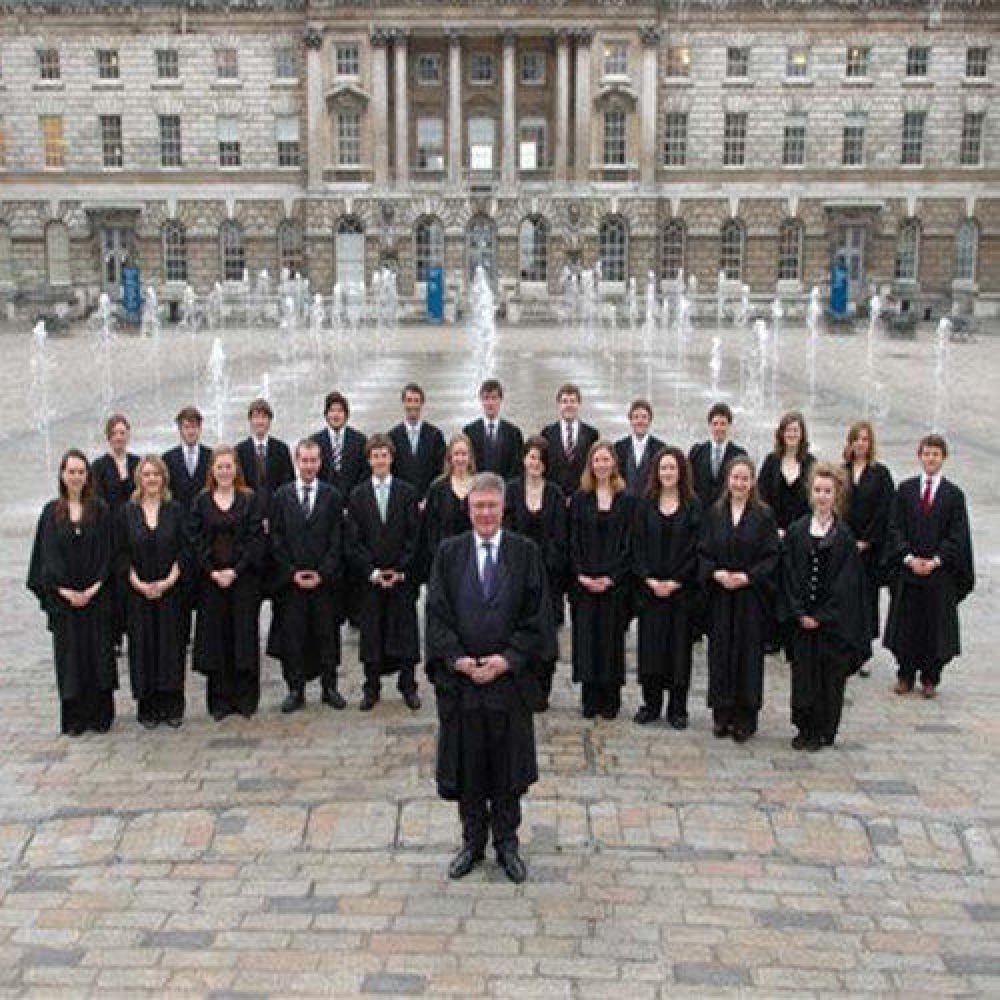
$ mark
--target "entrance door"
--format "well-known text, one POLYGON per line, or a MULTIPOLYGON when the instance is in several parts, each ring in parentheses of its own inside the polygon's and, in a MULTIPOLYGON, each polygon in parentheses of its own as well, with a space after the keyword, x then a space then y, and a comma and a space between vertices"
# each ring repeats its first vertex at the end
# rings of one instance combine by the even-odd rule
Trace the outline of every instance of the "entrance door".
POLYGON ((365 285, 365 237, 361 223, 353 219, 343 219, 338 225, 335 239, 336 279, 345 290, 348 284, 365 285))
POLYGON ((856 302, 864 297, 864 255, 865 227, 861 225, 846 225, 841 227, 841 245, 838 252, 843 255, 848 271, 848 296, 850 301, 856 302))
POLYGON ((478 217, 470 221, 467 232, 467 274, 470 285, 474 278, 477 267, 482 266, 491 285, 495 286, 496 279, 495 268, 495 228, 491 220, 485 217, 478 217))
POLYGON ((130 264, 133 256, 134 240, 134 231, 124 227, 106 226, 101 229, 102 277, 102 289, 114 300, 120 300, 122 295, 122 268, 130 264))

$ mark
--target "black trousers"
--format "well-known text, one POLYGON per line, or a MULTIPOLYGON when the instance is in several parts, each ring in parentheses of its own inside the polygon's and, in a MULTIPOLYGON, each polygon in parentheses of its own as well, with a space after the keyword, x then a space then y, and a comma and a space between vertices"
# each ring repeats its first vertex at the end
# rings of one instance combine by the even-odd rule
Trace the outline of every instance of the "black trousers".
POLYGON ((108 732, 114 717, 114 690, 89 690, 76 699, 66 699, 61 701, 61 732, 65 734, 73 730, 83 731, 108 732))
POLYGON ((137 717, 140 722, 147 719, 158 721, 174 718, 178 719, 183 717, 185 705, 184 691, 154 692, 146 697, 137 698, 137 717))
POLYGON ((652 677, 641 681, 641 687, 644 705, 658 716, 662 715, 664 690, 669 690, 669 698, 667 710, 668 719, 687 715, 687 707, 688 687, 678 685, 668 689, 664 683, 664 679, 659 677, 652 677))
POLYGON ((918 675, 922 683, 928 683, 936 687, 940 682, 943 664, 936 662, 927 662, 918 665, 916 662, 902 661, 898 662, 897 678, 912 687, 918 675))
POLYGON ((492 832, 493 845, 498 854, 503 850, 517 850, 519 843, 517 832, 521 819, 520 795, 509 794, 490 799, 485 796, 463 796, 459 801, 459 810, 462 826, 464 846, 472 848, 477 854, 485 850, 489 833, 492 832))
POLYGON ((385 674, 390 674, 398 671, 397 686, 400 693, 404 695, 417 692, 417 684, 415 676, 415 663, 395 664, 391 662, 384 665, 364 663, 365 678, 363 686, 364 692, 378 698, 381 690, 381 677, 385 674))
POLYGON ((583 682, 582 687, 582 710, 585 715, 601 714, 613 716, 619 714, 621 702, 621 688, 616 684, 609 687, 583 682))
POLYGON ((716 727, 731 727, 752 736, 757 731, 758 710, 747 706, 739 705, 733 705, 713 708, 713 720, 716 727))
POLYGON ((259 703, 260 689, 260 676, 249 672, 239 672, 229 669, 206 675, 206 703, 209 713, 213 714, 220 711, 230 713, 237 712, 245 716, 253 715, 256 711, 259 703))

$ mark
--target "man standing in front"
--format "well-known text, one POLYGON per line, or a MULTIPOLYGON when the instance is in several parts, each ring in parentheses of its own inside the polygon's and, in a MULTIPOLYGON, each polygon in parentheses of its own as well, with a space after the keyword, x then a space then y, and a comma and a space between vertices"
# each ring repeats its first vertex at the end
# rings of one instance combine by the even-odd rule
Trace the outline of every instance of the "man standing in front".
POLYGON ((473 531, 445 540, 438 549, 431 572, 426 609, 426 666, 437 695, 440 726, 437 750, 436 780, 440 797, 458 802, 464 844, 449 866, 450 878, 462 878, 482 861, 491 829, 498 862, 512 883, 524 882, 527 870, 519 854, 517 832, 521 817, 520 798, 538 777, 532 712, 542 707, 538 667, 556 655, 556 639, 541 552, 531 540, 501 528, 505 482, 493 473, 476 475, 467 496, 473 531))

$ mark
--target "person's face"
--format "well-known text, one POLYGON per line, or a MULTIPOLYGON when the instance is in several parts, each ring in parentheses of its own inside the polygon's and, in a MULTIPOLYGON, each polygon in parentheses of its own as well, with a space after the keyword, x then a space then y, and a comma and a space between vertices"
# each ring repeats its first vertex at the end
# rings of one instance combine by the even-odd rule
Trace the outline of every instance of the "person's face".
POLYGON ((523 463, 526 474, 531 477, 541 478, 544 474, 544 463, 540 452, 538 448, 530 448, 524 457, 523 463))
POLYGON ((224 454, 217 457, 213 464, 213 473, 215 480, 219 487, 224 489, 231 488, 235 481, 235 462, 233 456, 228 454, 224 454))
POLYGON ((480 537, 488 539, 493 537, 500 526, 503 508, 503 499, 500 494, 491 490, 481 490, 470 495, 469 500, 470 519, 474 529, 480 537))
POLYGON ((614 467, 614 459, 610 452, 605 448, 601 448, 596 451, 592 457, 591 464, 592 473, 595 479, 600 483, 607 483, 611 477, 614 467))
POLYGON ((180 423, 179 431, 181 439, 185 445, 190 446, 197 444, 200 438, 201 430, 201 425, 198 421, 190 420, 185 420, 180 423))
POLYGON ((339 403, 333 403, 326 412, 326 419, 330 427, 335 430, 339 430, 346 424, 347 418, 347 413, 343 406, 339 403))
POLYGON ((163 478, 160 472, 155 465, 151 463, 146 463, 142 468, 140 475, 141 492, 144 497, 156 499, 162 495, 163 489, 163 478))
POLYGON ((303 482, 310 483, 314 481, 318 474, 321 464, 320 450, 316 448, 300 448, 296 455, 296 466, 298 474, 303 482))
POLYGON ((118 422, 112 427, 108 436, 109 447, 116 452, 123 452, 127 447, 129 435, 128 429, 124 422, 118 422))
POLYGON ((679 479, 679 471, 676 459, 673 455, 667 454, 662 457, 658 466, 658 476, 661 487, 665 490, 671 491, 676 490, 679 479))
POLYGON ((420 393, 410 390, 405 393, 402 400, 405 420, 412 424, 416 424, 420 419, 423 405, 423 399, 420 393))
POLYGON ((466 475, 469 469, 470 459, 469 448, 462 440, 453 445, 451 453, 451 464, 452 472, 457 475, 466 475))
POLYGON ((499 416, 502 400, 501 394, 495 391, 490 391, 479 394, 484 415, 488 419, 495 420, 499 416))
POLYGON ((644 407, 637 407, 632 412, 629 419, 632 431, 638 437, 644 437, 648 432, 651 422, 651 417, 644 407))
POLYGON ((737 464, 730 471, 728 482, 729 491, 734 500, 741 501, 746 500, 749 496, 753 480, 752 474, 747 466, 743 464, 737 464))
POLYGON ((75 456, 68 459, 61 474, 61 479, 70 497, 78 497, 81 493, 86 482, 87 470, 85 463, 75 456))
POLYGON ((727 418, 721 415, 714 415, 709 423, 710 434, 713 441, 720 444, 726 442, 730 428, 730 424, 727 418))
POLYGON ((264 412, 259 410, 255 410, 250 415, 249 421, 253 435, 258 438, 263 438, 267 436, 272 422, 270 417, 264 412))
POLYGON ((574 393, 565 392, 559 396, 558 403, 561 419, 565 421, 572 421, 577 419, 580 405, 579 397, 574 393))
POLYGON ((944 463, 945 456, 941 448, 936 446, 924 446, 919 453, 919 459, 925 474, 930 477, 937 475, 940 471, 944 463))
POLYGON ((826 477, 818 476, 813 480, 811 495, 811 502, 814 512, 818 515, 826 517, 832 513, 835 501, 835 488, 833 480, 826 477))
POLYGON ((852 444, 852 451, 854 459, 860 462, 867 461, 870 451, 870 437, 867 428, 861 428, 858 433, 852 444))
POLYGON ((369 461, 373 475, 380 479, 384 479, 389 474, 391 465, 391 454, 388 448, 382 447, 373 448, 369 457, 369 461))
POLYGON ((802 428, 798 421, 791 421, 785 428, 783 434, 783 441, 787 452, 794 452, 799 445, 802 439, 802 428))

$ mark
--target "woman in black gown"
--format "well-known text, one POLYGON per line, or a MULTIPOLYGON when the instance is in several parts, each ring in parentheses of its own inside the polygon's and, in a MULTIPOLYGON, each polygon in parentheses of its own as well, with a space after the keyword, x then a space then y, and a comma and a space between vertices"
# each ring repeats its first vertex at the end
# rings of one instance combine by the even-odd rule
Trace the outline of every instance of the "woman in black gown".
POLYGON ((59 497, 46 505, 39 519, 31 556, 27 584, 46 614, 53 641, 55 669, 61 707, 61 732, 75 737, 88 730, 108 732, 114 717, 114 691, 118 685, 107 583, 112 568, 112 525, 107 505, 95 495, 91 471, 84 453, 72 448, 63 455, 59 468, 59 497))
MULTIPOLYGON (((117 524, 119 512, 130 499, 136 486, 135 474, 140 457, 128 451, 130 425, 126 415, 116 412, 107 419, 105 426, 105 434, 109 449, 93 462, 92 471, 96 495, 106 503, 112 516, 112 525, 117 524)), ((122 587, 116 574, 112 574, 108 581, 110 603, 113 611, 114 642, 116 654, 120 652, 121 643, 125 630, 125 620, 128 591, 122 587)))
MULTIPOLYGON (((880 635, 879 612, 879 591, 882 581, 882 568, 889 522, 889 515, 895 490, 892 475, 885 465, 877 461, 875 432, 870 422, 864 420, 853 423, 849 429, 843 456, 846 476, 846 502, 845 521, 854 535, 864 571, 863 578, 872 640, 880 635)), ((869 676, 869 669, 863 664, 860 669, 861 676, 869 676)))
POLYGON ((180 581, 184 554, 184 516, 179 506, 169 498, 167 467, 158 455, 147 455, 140 462, 137 473, 137 487, 133 499, 121 510, 118 523, 119 541, 119 572, 127 598, 126 618, 131 689, 137 704, 137 719, 145 728, 152 729, 162 722, 173 728, 181 726, 184 708, 184 667, 185 651, 182 636, 180 581))
POLYGON ((730 462, 725 473, 726 485, 718 501, 705 514, 699 546, 699 579, 707 591, 708 629, 708 703, 713 711, 715 736, 745 743, 755 732, 762 699, 765 644, 775 611, 776 579, 780 556, 780 540, 772 512, 758 500, 754 483, 754 465, 746 456, 740 456, 730 462))
POLYGON ((791 524, 809 512, 808 489, 809 475, 816 458, 810 453, 806 423, 801 413, 792 410, 782 416, 774 434, 774 449, 764 460, 759 473, 758 486, 760 497, 771 509, 782 538, 791 524))
MULTIPOLYGON (((514 478, 507 484, 504 508, 504 527, 534 540, 541 552, 547 575, 548 589, 553 609, 553 621, 560 621, 566 582, 567 563, 568 519, 564 494, 556 483, 547 479, 549 445, 545 437, 535 436, 528 439, 523 450, 523 477, 514 478)), ((556 659, 541 663, 536 673, 542 685, 543 710, 548 707, 556 664, 556 659)))
POLYGON ((621 689, 625 681, 625 634, 629 618, 630 541, 633 504, 619 470, 613 444, 600 439, 591 446, 579 489, 572 497, 569 514, 573 680, 582 683, 582 711, 585 718, 593 718, 598 714, 607 719, 616 718, 620 709, 621 689))
POLYGON ((681 449, 666 445, 654 456, 645 495, 637 504, 632 539, 632 571, 635 578, 635 601, 638 613, 638 677, 644 700, 633 720, 642 726, 661 718, 664 690, 668 691, 667 720, 674 729, 685 729, 688 724, 687 699, 691 673, 697 567, 697 547, 701 521, 701 504, 693 497, 689 464, 681 449))
POLYGON ((786 534, 783 548, 781 582, 781 615, 793 627, 789 650, 791 661, 791 719, 798 732, 792 743, 795 749, 813 752, 834 743, 842 713, 846 680, 872 652, 861 559, 853 535, 839 515, 844 489, 840 472, 830 463, 818 463, 813 468, 810 490, 812 512, 794 523, 786 534))
POLYGON ((212 453, 205 488, 194 500, 188 521, 188 543, 194 571, 198 576, 197 622, 192 667, 206 676, 207 709, 216 722, 236 712, 250 718, 259 704, 260 676, 258 623, 260 599, 259 571, 265 546, 260 509, 254 493, 246 487, 233 447, 219 446, 212 453))
POLYGON ((447 444, 443 473, 432 482, 428 490, 421 521, 423 578, 428 580, 434 556, 440 544, 443 540, 471 529, 468 510, 467 494, 476 470, 474 455, 470 439, 462 432, 453 435, 447 444))

